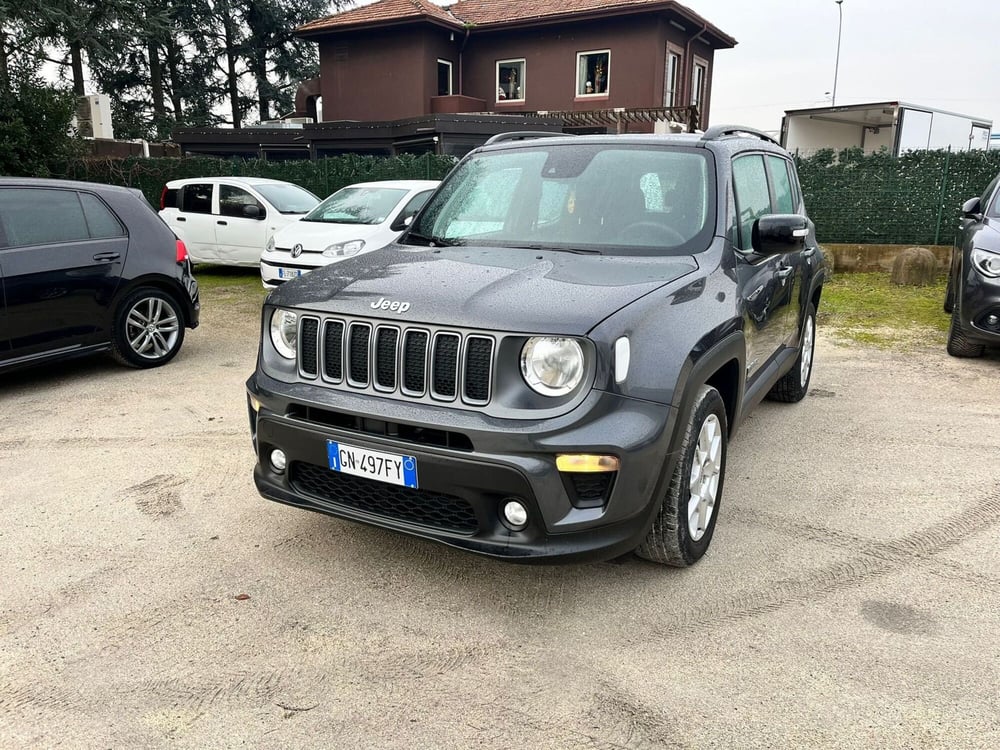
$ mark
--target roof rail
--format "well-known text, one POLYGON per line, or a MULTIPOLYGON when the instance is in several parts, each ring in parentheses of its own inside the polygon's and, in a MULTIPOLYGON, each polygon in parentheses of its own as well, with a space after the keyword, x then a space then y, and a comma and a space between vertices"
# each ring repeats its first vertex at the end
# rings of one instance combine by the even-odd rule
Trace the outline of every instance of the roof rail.
POLYGON ((506 141, 550 137, 561 137, 568 134, 561 132, 539 131, 513 131, 507 132, 499 133, 489 138, 484 145, 490 145, 506 141))
POLYGON ((708 128, 702 136, 701 141, 708 141, 717 140, 727 136, 746 135, 752 136, 772 143, 780 147, 780 143, 772 137, 762 131, 748 127, 736 125, 717 125, 708 128))

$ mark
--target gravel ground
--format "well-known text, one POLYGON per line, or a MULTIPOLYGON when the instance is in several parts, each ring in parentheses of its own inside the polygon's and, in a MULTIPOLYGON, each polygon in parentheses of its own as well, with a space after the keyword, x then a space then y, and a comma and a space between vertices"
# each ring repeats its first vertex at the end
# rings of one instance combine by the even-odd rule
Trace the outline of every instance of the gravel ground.
POLYGON ((743 425, 731 446, 725 499, 712 550, 691 570, 668 569, 637 560, 576 566, 514 566, 264 501, 254 489, 243 385, 256 354, 259 296, 206 290, 203 323, 170 366, 146 373, 123 369, 102 358, 0 377, 0 748, 232 747, 523 748, 1000 748, 999 356, 962 362, 935 348, 901 352, 842 346, 820 331, 812 392, 800 405, 762 404, 743 425))

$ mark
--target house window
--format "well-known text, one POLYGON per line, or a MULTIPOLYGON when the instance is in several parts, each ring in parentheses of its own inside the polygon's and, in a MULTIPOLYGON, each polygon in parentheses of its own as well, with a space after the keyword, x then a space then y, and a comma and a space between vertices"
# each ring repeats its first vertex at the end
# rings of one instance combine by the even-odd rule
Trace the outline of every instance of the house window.
POLYGON ((665 69, 663 107, 673 107, 679 105, 679 86, 681 66, 681 53, 676 49, 669 45, 666 54, 665 69))
POLYGON ((576 92, 577 96, 608 95, 610 70, 610 50, 605 50, 577 53, 577 85, 576 92))
POLYGON ((437 76, 438 80, 437 93, 438 96, 450 96, 453 92, 453 67, 451 62, 446 60, 437 59, 437 76))
POLYGON ((525 60, 520 58, 515 60, 502 60, 497 62, 497 101, 525 101, 525 60))
POLYGON ((705 100, 707 81, 707 62, 696 57, 693 68, 692 75, 691 106, 702 108, 705 100))

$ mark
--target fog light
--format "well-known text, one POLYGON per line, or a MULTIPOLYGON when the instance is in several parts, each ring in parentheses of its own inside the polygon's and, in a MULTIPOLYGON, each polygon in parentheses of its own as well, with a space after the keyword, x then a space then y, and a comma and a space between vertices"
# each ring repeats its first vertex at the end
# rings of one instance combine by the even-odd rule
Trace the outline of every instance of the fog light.
POLYGON ((986 319, 986 325, 991 328, 996 328, 1000 323, 1000 317, 994 314, 990 314, 986 319))
POLYGON ((503 517, 509 527, 513 530, 521 530, 527 525, 528 515, 528 511, 522 502, 514 499, 508 499, 504 501, 502 509, 503 517))
POLYGON ((274 449, 270 455, 270 462, 275 471, 279 472, 279 473, 284 471, 287 465, 287 459, 285 453, 279 449, 274 449))
POLYGON ((261 407, 261 402, 254 396, 252 394, 249 398, 250 405, 254 412, 259 412, 261 407))
POLYGON ((556 456, 556 468, 561 472, 588 473, 618 472, 620 468, 620 460, 617 456, 605 455, 575 454, 560 454, 556 456))

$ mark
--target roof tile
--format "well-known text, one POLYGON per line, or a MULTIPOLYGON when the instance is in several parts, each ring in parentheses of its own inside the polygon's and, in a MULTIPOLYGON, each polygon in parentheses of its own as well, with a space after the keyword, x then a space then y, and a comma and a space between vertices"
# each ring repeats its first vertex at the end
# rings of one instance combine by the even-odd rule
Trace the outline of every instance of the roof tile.
POLYGON ((297 32, 309 32, 330 29, 339 29, 394 21, 423 19, 442 21, 459 28, 463 24, 444 8, 427 0, 380 0, 372 4, 355 8, 309 22, 297 28, 297 32))
POLYGON ((726 46, 734 46, 736 41, 681 4, 672 0, 502 0, 460 0, 446 8, 427 0, 380 0, 371 4, 345 11, 307 23, 297 29, 299 33, 345 30, 356 27, 375 26, 403 21, 431 20, 459 28, 467 24, 479 27, 499 26, 535 21, 543 21, 595 13, 605 15, 626 10, 641 10, 646 6, 651 11, 673 9, 696 22, 701 23, 726 46))
POLYGON ((546 18, 563 15, 571 15, 588 11, 600 10, 604 11, 635 6, 658 4, 663 5, 665 0, 505 0, 501 3, 494 0, 461 0, 450 7, 452 13, 465 21, 478 25, 484 25, 546 18))

